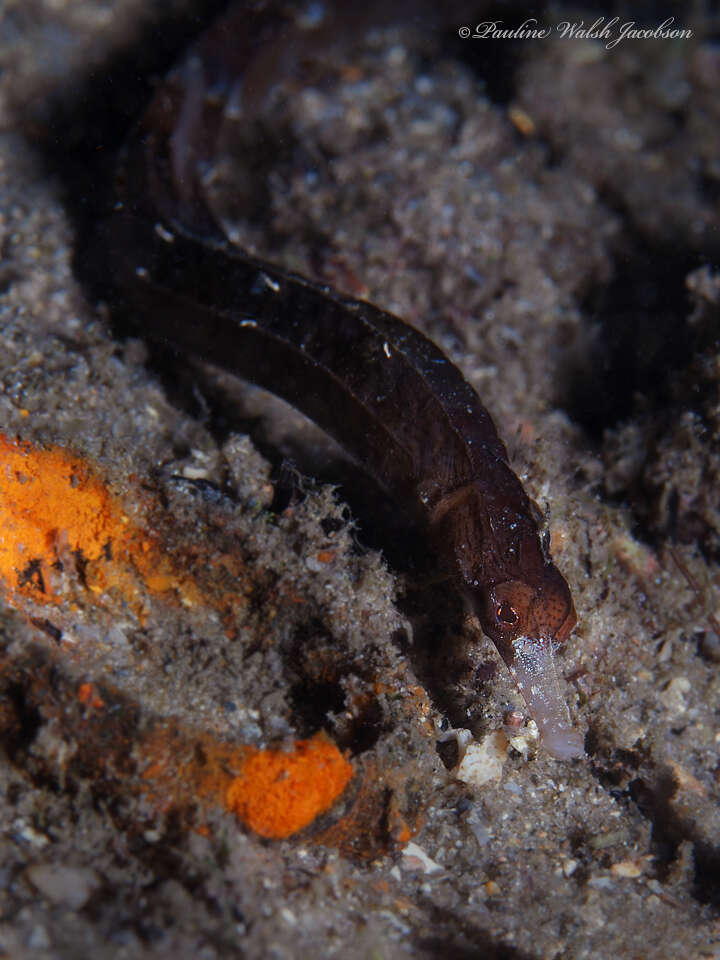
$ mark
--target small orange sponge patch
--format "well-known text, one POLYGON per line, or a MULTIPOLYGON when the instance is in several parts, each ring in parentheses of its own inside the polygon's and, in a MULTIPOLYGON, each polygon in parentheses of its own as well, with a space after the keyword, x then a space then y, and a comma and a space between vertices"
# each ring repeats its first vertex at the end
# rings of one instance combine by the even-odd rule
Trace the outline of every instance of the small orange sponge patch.
POLYGON ((200 604, 224 611, 241 603, 236 581, 242 565, 241 558, 227 555, 188 558, 184 568, 166 549, 146 513, 156 501, 132 478, 125 481, 125 494, 134 508, 134 520, 127 515, 123 501, 113 493, 93 463, 64 448, 14 441, 0 435, 0 580, 9 590, 8 603, 22 608, 25 600, 42 605, 80 599, 71 585, 81 585, 82 600, 108 605, 112 594, 143 618, 143 593, 163 596, 168 602, 179 601, 188 606, 200 604), (229 572, 233 589, 226 589, 229 572), (196 578, 193 567, 205 572, 196 578))
POLYGON ((127 520, 103 485, 81 461, 59 448, 40 449, 0 437, 0 574, 7 584, 26 592, 33 586, 48 594, 52 592, 46 581, 53 566, 60 563, 63 553, 82 555, 86 561, 98 560, 117 540, 125 537, 127 520))
POLYGON ((290 836, 308 825, 320 814, 328 810, 343 791, 352 777, 354 769, 334 743, 321 737, 309 740, 296 741, 291 750, 250 750, 244 762, 241 774, 233 780, 226 793, 226 805, 251 829, 262 836, 270 838, 282 838, 290 836))
POLYGON ((152 808, 159 812, 194 807, 197 803, 219 805, 234 815, 249 829, 266 838, 280 839, 289 837, 306 827, 335 804, 356 772, 342 751, 322 732, 305 740, 297 740, 283 748, 260 748, 222 741, 210 733, 190 730, 174 722, 156 726, 138 745, 137 752, 143 759, 143 789, 152 808))

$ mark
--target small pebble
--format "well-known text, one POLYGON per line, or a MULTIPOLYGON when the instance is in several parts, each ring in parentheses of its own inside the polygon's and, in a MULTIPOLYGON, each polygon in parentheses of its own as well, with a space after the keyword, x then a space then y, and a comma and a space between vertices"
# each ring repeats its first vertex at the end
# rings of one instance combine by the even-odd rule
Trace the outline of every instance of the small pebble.
POLYGON ((641 876, 643 872, 642 865, 630 860, 615 863, 610 869, 612 874, 617 877, 634 879, 641 876))
POLYGON ((55 863, 39 863, 28 868, 27 873, 28 880, 45 898, 55 905, 68 907, 73 910, 82 909, 100 885, 100 880, 96 872, 90 868, 76 867, 55 863))

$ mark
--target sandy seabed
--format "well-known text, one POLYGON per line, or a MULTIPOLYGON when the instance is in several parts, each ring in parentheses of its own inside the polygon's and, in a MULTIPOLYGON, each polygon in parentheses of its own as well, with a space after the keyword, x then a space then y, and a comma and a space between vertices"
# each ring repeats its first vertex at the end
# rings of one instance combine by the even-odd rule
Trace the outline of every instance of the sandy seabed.
MULTIPOLYGON (((239 165, 245 130, 229 136, 216 194, 233 238, 263 255, 397 313, 432 337, 462 369, 492 413, 527 490, 549 514, 554 558, 572 587, 580 622, 559 659, 573 719, 586 732, 586 759, 560 764, 540 750, 498 747, 495 732, 522 703, 491 645, 475 637, 443 589, 421 595, 376 497, 320 433, 258 391, 142 341, 143 324, 101 301, 87 245, 117 150, 146 94, 211 13, 201 5, 88 2, 8 4, 0 31, 0 430, 6 452, 20 439, 28 457, 66 449, 79 465, 66 493, 82 517, 85 467, 110 503, 102 545, 55 509, 33 516, 45 539, 22 569, 8 552, 0 652, 0 955, 16 958, 267 957, 711 958, 720 955, 720 633, 717 616, 720 579, 720 334, 720 55, 715 24, 686 12, 691 40, 625 40, 613 48, 583 39, 461 40, 454 21, 443 31, 424 29, 422 18, 357 36, 351 49, 329 49, 324 73, 282 93, 251 167, 239 165), (488 783, 476 787, 453 776, 458 757, 454 728, 497 748, 488 783), (296 791, 274 794, 267 771, 296 791), (237 198, 261 197, 248 218, 237 198)), ((16 530, 18 494, 3 452, 2 550, 16 530)), ((557 7, 545 21, 596 18, 557 7)), ((665 13, 644 4, 642 17, 653 27, 665 13)), ((508 7, 504 19, 521 22, 524 12, 508 7)))

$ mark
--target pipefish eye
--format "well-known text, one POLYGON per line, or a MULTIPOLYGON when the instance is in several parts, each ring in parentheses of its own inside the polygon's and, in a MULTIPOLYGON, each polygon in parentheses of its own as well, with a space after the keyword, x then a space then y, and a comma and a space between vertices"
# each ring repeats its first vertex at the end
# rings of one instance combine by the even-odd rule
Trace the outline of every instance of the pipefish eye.
POLYGON ((518 615, 515 609, 507 601, 503 601, 496 607, 496 619, 501 624, 511 626, 518 622, 518 615))

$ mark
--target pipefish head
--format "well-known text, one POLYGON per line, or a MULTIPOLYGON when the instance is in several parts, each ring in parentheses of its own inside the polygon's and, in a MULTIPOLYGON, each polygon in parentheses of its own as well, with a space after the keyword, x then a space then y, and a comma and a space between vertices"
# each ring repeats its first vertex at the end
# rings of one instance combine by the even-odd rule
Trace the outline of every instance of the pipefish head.
POLYGON ((500 644, 513 644, 517 639, 531 637, 558 644, 564 643, 572 631, 577 621, 571 594, 567 583, 554 565, 548 564, 533 582, 522 580, 505 581, 494 585, 486 593, 482 622, 492 639, 500 644))
POLYGON ((576 616, 569 588, 563 577, 552 564, 547 564, 535 581, 514 580, 493 584, 480 591, 480 597, 475 597, 477 613, 484 631, 495 644, 506 663, 539 729, 545 748, 558 759, 567 759, 583 755, 583 737, 571 726, 568 708, 562 695, 554 655, 556 647, 566 640, 576 623, 576 616))

